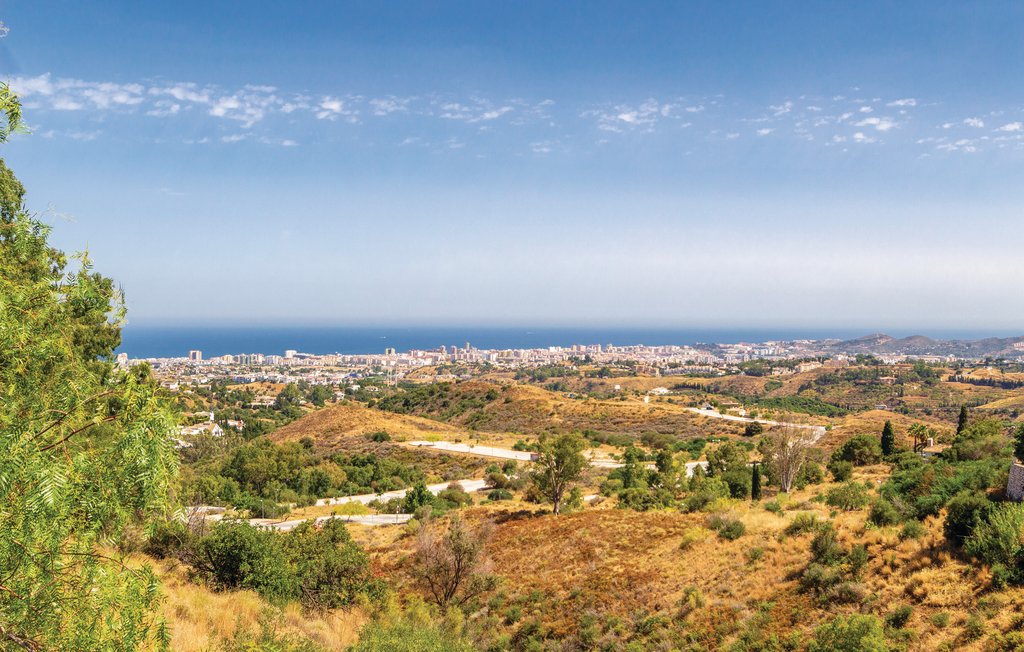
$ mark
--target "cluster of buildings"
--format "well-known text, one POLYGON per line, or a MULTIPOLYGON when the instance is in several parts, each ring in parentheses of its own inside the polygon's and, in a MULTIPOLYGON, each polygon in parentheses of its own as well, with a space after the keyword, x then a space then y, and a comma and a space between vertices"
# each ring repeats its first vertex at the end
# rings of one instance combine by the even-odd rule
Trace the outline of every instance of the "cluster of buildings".
MULTIPOLYGON (((625 346, 593 344, 522 349, 479 349, 468 343, 427 350, 419 349, 401 352, 389 347, 380 353, 352 354, 310 354, 288 349, 281 354, 244 353, 206 357, 201 350, 192 350, 182 357, 129 360, 126 354, 119 354, 118 363, 125 365, 140 361, 148 362, 167 387, 176 390, 179 384, 202 385, 217 379, 226 379, 241 383, 285 383, 303 381, 316 385, 350 385, 367 376, 382 376, 393 383, 425 367, 449 366, 438 377, 454 379, 452 368, 481 365, 500 370, 517 370, 581 360, 594 365, 620 365, 627 363, 638 372, 653 375, 724 374, 734 372, 737 365, 754 360, 799 362, 773 367, 772 374, 783 375, 808 371, 825 365, 837 366, 846 364, 853 356, 835 352, 833 340, 795 340, 753 343, 678 345, 633 345, 625 346)), ((889 364, 921 359, 930 362, 948 362, 950 356, 927 356, 891 355, 878 357, 889 364)))

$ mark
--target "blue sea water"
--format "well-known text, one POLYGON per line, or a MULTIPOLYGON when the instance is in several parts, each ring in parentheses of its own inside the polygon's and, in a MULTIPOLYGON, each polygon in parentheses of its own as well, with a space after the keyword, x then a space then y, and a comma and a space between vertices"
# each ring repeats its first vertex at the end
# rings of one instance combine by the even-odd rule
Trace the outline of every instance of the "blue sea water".
MULTIPOLYGON (((119 350, 134 358, 157 357, 184 357, 191 348, 203 351, 204 357, 244 353, 281 354, 288 349, 314 354, 340 353, 345 354, 383 353, 385 348, 392 347, 401 352, 413 349, 434 349, 442 345, 463 347, 467 342, 480 349, 534 348, 580 344, 651 345, 752 342, 778 340, 840 338, 848 339, 866 335, 868 331, 776 329, 615 328, 605 327, 554 328, 445 326, 441 327, 350 326, 322 327, 176 326, 171 327, 139 326, 128 324, 123 331, 123 342, 119 350)), ((938 338, 974 339, 993 335, 1007 336, 1011 333, 957 332, 925 332, 885 331, 894 336, 922 334, 938 338)))

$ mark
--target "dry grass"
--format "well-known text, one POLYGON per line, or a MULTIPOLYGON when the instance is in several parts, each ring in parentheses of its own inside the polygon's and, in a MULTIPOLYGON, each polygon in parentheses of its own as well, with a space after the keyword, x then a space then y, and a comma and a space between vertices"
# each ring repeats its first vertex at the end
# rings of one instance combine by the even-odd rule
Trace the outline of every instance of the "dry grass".
POLYGON ((356 609, 345 611, 339 610, 320 615, 304 614, 298 605, 290 605, 281 610, 275 608, 251 591, 215 592, 190 580, 183 568, 173 563, 162 562, 153 564, 160 578, 164 597, 162 612, 170 627, 172 638, 170 648, 178 652, 197 652, 215 649, 220 641, 233 638, 237 632, 245 631, 250 632, 258 631, 262 622, 269 617, 278 623, 278 632, 304 637, 329 649, 342 649, 356 642, 359 630, 367 619, 366 614, 356 609))
POLYGON ((463 429, 429 419, 413 416, 396 414, 366 407, 359 403, 351 402, 330 406, 309 414, 298 420, 275 431, 272 436, 277 441, 296 441, 307 436, 315 438, 319 444, 329 448, 344 439, 386 430, 393 438, 420 439, 447 437, 453 434, 468 436, 463 429))
MULTIPOLYGON (((488 550, 493 570, 502 580, 499 590, 506 605, 519 604, 522 620, 537 620, 558 637, 573 636, 584 613, 631 623, 639 613, 677 617, 686 591, 699 590, 706 604, 688 617, 688 630, 704 636, 709 649, 732 640, 752 622, 756 613, 769 609, 767 633, 785 636, 795 632, 806 636, 819 624, 839 613, 855 612, 854 606, 821 603, 798 587, 797 579, 810 560, 809 546, 813 533, 785 537, 784 530, 795 514, 809 512, 834 523, 843 546, 866 545, 870 559, 862 580, 869 597, 862 609, 882 617, 899 604, 910 604, 914 610, 908 627, 915 632, 909 650, 931 650, 945 644, 976 651, 991 643, 965 640, 964 627, 969 615, 980 614, 988 633, 1006 632, 1020 622, 1024 607, 1024 590, 991 591, 986 572, 954 556, 946 547, 940 518, 925 522, 926 535, 918 540, 901 540, 899 528, 872 528, 866 522, 867 510, 834 513, 812 498, 834 486, 827 482, 781 498, 785 510, 780 516, 743 500, 728 504, 727 514, 744 522, 746 535, 728 542, 706 528, 706 514, 684 514, 674 510, 643 513, 617 509, 595 508, 556 517, 521 503, 469 508, 463 515, 469 520, 488 519, 497 523, 488 550), (936 624, 932 618, 948 613, 949 625, 936 624)), ((372 551, 382 571, 407 590, 408 539, 395 534, 389 543, 382 539, 372 551)), ((885 465, 858 469, 854 479, 878 483, 887 477, 885 465)))

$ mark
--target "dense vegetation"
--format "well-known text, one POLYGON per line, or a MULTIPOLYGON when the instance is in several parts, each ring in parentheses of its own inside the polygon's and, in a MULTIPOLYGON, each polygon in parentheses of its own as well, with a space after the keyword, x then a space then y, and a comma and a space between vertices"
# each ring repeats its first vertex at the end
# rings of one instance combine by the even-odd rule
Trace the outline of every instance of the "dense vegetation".
POLYGON ((258 438, 199 468, 187 469, 184 475, 184 494, 191 504, 224 504, 247 510, 255 516, 266 517, 279 516, 290 511, 288 504, 309 505, 318 498, 362 494, 382 493, 408 487, 425 479, 423 471, 416 466, 372 454, 316 453, 310 440, 277 444, 265 438, 258 438))
MULTIPOLYGON (((165 510, 176 464, 169 440, 174 426, 169 409, 157 397, 156 384, 144 365, 125 372, 112 365, 112 353, 119 343, 124 307, 114 282, 94 272, 87 254, 72 260, 48 244, 49 229, 28 215, 23 203, 24 189, 6 166, 0 161, 0 396, 0 596, 0 649, 128 650, 147 645, 160 648, 167 645, 167 633, 154 611, 157 605, 156 579, 147 567, 129 572, 104 549, 131 525, 165 510)), ((20 126, 20 107, 6 86, 0 86, 0 110, 6 118, 0 141, 20 126)))

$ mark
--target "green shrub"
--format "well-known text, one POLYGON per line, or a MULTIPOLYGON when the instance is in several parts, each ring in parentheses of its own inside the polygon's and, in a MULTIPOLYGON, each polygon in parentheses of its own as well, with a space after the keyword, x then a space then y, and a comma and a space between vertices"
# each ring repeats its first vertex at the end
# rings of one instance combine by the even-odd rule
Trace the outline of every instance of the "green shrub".
POLYGON ((867 505, 870 501, 870 495, 867 488, 861 483, 852 481, 847 481, 841 485, 830 490, 826 495, 826 503, 831 506, 848 511, 861 508, 867 505))
POLYGON ((900 533, 900 539, 905 540, 909 539, 916 540, 922 538, 926 533, 926 528, 918 521, 912 520, 905 523, 900 533))
POLYGON ((600 486, 600 493, 605 496, 608 497, 614 496, 623 490, 623 482, 619 479, 611 478, 604 481, 600 486))
POLYGON ((973 641, 981 638, 985 633, 986 628, 985 621, 977 614, 971 614, 965 622, 964 627, 964 637, 969 641, 973 641))
POLYGON ((828 464, 828 468, 832 475, 834 480, 838 482, 843 482, 851 478, 854 466, 852 462, 843 460, 833 460, 828 464))
POLYGON ((783 506, 776 500, 772 500, 774 501, 769 501, 764 504, 764 509, 768 511, 777 515, 781 515, 783 512, 783 506))
POLYGON ((842 581, 842 573, 840 569, 816 562, 809 564, 801 575, 799 581, 801 589, 807 591, 812 591, 820 595, 824 594, 842 581))
POLYGON ((821 564, 830 565, 840 562, 846 556, 846 551, 838 541, 836 531, 830 523, 825 524, 818 528, 818 532, 812 540, 810 548, 813 561, 821 564))
POLYGON ((1024 504, 1005 504, 992 509, 987 522, 978 525, 966 541, 965 550, 970 554, 993 566, 993 573, 997 564, 1002 565, 1007 571, 1006 576, 1009 582, 1018 583, 1024 581, 1024 504))
POLYGON ((886 615, 885 620, 886 625, 895 629, 903 629, 913 614, 913 608, 909 605, 899 605, 892 610, 886 615))
POLYGON ((975 492, 962 492, 949 501, 943 527, 946 539, 956 547, 962 547, 978 526, 986 521, 994 504, 985 495, 975 492))
POLYGON ((199 542, 199 557, 203 560, 207 576, 216 587, 251 589, 271 601, 280 603, 299 598, 299 581, 285 554, 281 535, 244 524, 220 524, 214 527, 211 533, 199 542))
POLYGON ((708 506, 722 498, 727 498, 730 494, 728 485, 721 478, 705 478, 691 484, 697 485, 692 489, 692 493, 683 500, 682 507, 686 512, 693 512, 705 510, 708 506))
POLYGON ((749 498, 751 494, 752 482, 752 476, 751 469, 744 466, 730 469, 721 474, 721 478, 728 485, 729 493, 732 498, 742 499, 749 498))
POLYGON ((849 616, 839 616, 817 628, 808 646, 808 652, 887 652, 890 648, 886 642, 882 626, 877 617, 870 615, 856 614, 849 616))
POLYGON ((807 460, 801 467, 795 479, 795 485, 799 488, 803 488, 809 485, 822 483, 825 479, 825 473, 823 468, 818 462, 811 460, 807 460))
POLYGON ((849 462, 856 466, 862 466, 876 464, 882 460, 880 441, 875 437, 868 435, 856 435, 848 440, 832 454, 832 460, 849 462))
POLYGON ((454 508, 460 508, 473 504, 472 496, 468 493, 457 483, 452 483, 449 487, 441 491, 437 495, 438 499, 447 503, 454 508))
POLYGON ((671 491, 661 488, 637 488, 620 491, 618 495, 618 507, 639 511, 647 511, 659 509, 664 509, 675 506, 676 502, 675 498, 671 491))
POLYGON ((859 544, 852 547, 846 558, 846 562, 849 571, 855 578, 859 578, 866 567, 869 560, 869 556, 865 545, 859 544))
POLYGON ((787 526, 784 531, 787 536, 798 536, 805 533, 815 531, 822 523, 815 514, 807 512, 803 512, 795 515, 791 522, 787 526))
POLYGON ((930 618, 931 624, 937 628, 945 628, 949 625, 950 621, 950 615, 946 612, 939 612, 934 614, 930 618))
POLYGON ((360 632, 358 643, 349 649, 349 652, 455 652, 474 652, 475 647, 455 634, 441 627, 432 620, 426 610, 421 607, 412 609, 404 613, 395 613, 379 616, 364 627, 360 632))
POLYGON ((513 498, 512 493, 504 489, 494 489, 488 493, 486 500, 494 502, 505 500, 509 500, 513 498))
POLYGON ((317 527, 310 521, 303 523, 282 537, 284 552, 298 579, 302 604, 308 609, 320 610, 342 607, 353 603, 358 596, 364 594, 378 595, 382 586, 372 578, 367 556, 363 550, 353 542, 344 523, 340 520, 332 519, 317 527))
POLYGON ((745 525, 739 520, 734 518, 716 514, 711 516, 708 520, 708 528, 717 531, 719 537, 728 540, 736 540, 745 534, 745 525))
POLYGON ((895 525, 902 520, 902 516, 894 506, 887 499, 881 498, 874 502, 868 516, 868 520, 878 526, 888 526, 895 525))

